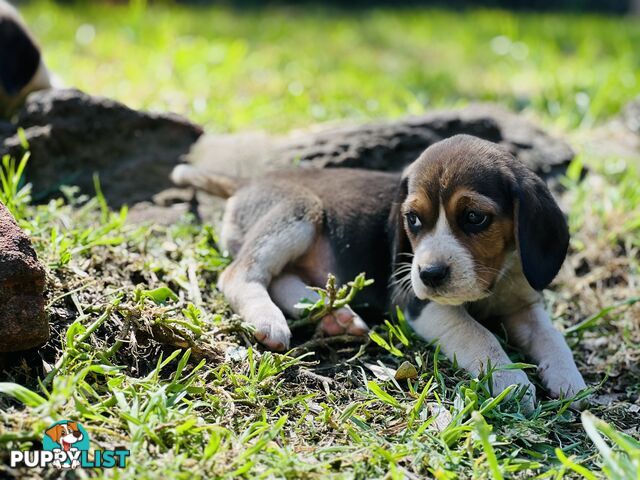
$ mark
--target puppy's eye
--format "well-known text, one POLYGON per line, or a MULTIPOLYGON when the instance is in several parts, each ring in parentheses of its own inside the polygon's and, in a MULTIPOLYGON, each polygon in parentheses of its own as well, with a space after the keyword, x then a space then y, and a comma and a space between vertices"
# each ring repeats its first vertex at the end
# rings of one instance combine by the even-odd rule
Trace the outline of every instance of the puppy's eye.
POLYGON ((421 228, 422 224, 418 216, 415 212, 409 212, 405 214, 405 216, 409 229, 414 232, 421 228))
POLYGON ((488 215, 475 210, 468 210, 463 214, 462 223, 463 229, 469 233, 477 233, 483 230, 488 227, 491 221, 491 217, 488 215))
POLYGON ((483 224, 488 220, 488 216, 479 212, 471 210, 466 213, 465 219, 467 223, 472 225, 479 226, 483 224))

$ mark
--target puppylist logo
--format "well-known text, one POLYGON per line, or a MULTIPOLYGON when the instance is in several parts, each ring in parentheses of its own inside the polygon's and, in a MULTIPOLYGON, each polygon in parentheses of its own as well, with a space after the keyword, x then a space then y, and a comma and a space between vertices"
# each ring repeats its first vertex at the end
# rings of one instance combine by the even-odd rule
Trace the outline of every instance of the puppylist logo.
POLYGON ((60 469, 91 468, 124 468, 131 451, 122 449, 114 450, 94 450, 93 460, 89 460, 89 435, 80 423, 64 420, 55 423, 45 430, 42 443, 44 450, 22 451, 11 451, 10 460, 11 467, 25 466, 43 468, 49 466, 60 469))

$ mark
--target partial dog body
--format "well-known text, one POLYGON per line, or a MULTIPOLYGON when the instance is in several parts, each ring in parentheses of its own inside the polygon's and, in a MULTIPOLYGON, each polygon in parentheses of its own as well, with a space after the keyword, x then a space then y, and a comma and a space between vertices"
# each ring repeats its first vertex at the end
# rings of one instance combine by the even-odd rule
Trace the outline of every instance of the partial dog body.
MULTIPOLYGON (((376 282, 358 299, 378 313, 391 310, 395 304, 404 310, 415 331, 426 340, 439 341, 443 352, 477 377, 491 366, 497 368, 492 377, 494 395, 512 384, 525 386, 525 407, 532 408, 536 390, 522 370, 500 369, 511 363, 495 336, 480 322, 494 317, 501 321, 511 342, 538 364, 541 379, 553 396, 572 395, 586 387, 562 335, 553 328, 539 292, 555 277, 567 252, 568 232, 565 220, 543 182, 497 144, 461 134, 429 147, 402 175, 349 169, 301 169, 270 173, 259 179, 246 181, 205 173, 188 166, 177 167, 172 177, 177 184, 194 186, 228 198, 220 239, 235 259, 220 277, 219 286, 234 309, 256 328, 256 338, 269 347, 280 351, 289 347, 290 333, 284 313, 294 318, 300 315, 295 306, 303 297, 315 301, 318 297, 306 287, 324 285, 328 272, 344 283, 363 271, 376 282)), ((327 334, 349 333, 364 334, 368 328, 360 316, 348 308, 322 320, 321 326, 327 334)))
POLYGON ((33 91, 51 88, 50 76, 42 59, 40 49, 15 8, 4 0, 0 0, 0 118, 9 117, 28 94, 33 91))

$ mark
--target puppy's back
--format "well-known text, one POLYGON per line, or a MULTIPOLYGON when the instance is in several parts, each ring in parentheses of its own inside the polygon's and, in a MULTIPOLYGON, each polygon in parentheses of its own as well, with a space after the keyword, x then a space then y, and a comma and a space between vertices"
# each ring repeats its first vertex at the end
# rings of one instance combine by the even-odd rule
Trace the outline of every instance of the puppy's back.
POLYGON ((336 262, 336 275, 341 282, 350 281, 360 273, 365 272, 367 277, 374 280, 374 284, 363 291, 358 297, 358 303, 370 307, 366 312, 361 308, 357 308, 362 313, 368 315, 382 314, 387 309, 388 293, 387 283, 391 272, 391 243, 392 233, 390 229, 389 218, 400 180, 400 174, 347 168, 315 169, 301 169, 269 173, 267 177, 279 182, 283 181, 302 186, 312 192, 320 199, 324 211, 323 230, 330 243, 336 262))

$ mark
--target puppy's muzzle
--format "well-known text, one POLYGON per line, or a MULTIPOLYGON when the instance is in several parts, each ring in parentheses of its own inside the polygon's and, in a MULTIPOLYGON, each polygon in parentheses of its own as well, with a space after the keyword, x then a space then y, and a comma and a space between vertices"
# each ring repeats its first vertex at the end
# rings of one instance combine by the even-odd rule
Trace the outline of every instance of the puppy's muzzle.
POLYGON ((436 288, 441 286, 446 283, 450 276, 450 267, 444 263, 434 263, 421 268, 419 274, 421 280, 425 286, 432 288, 436 288))

